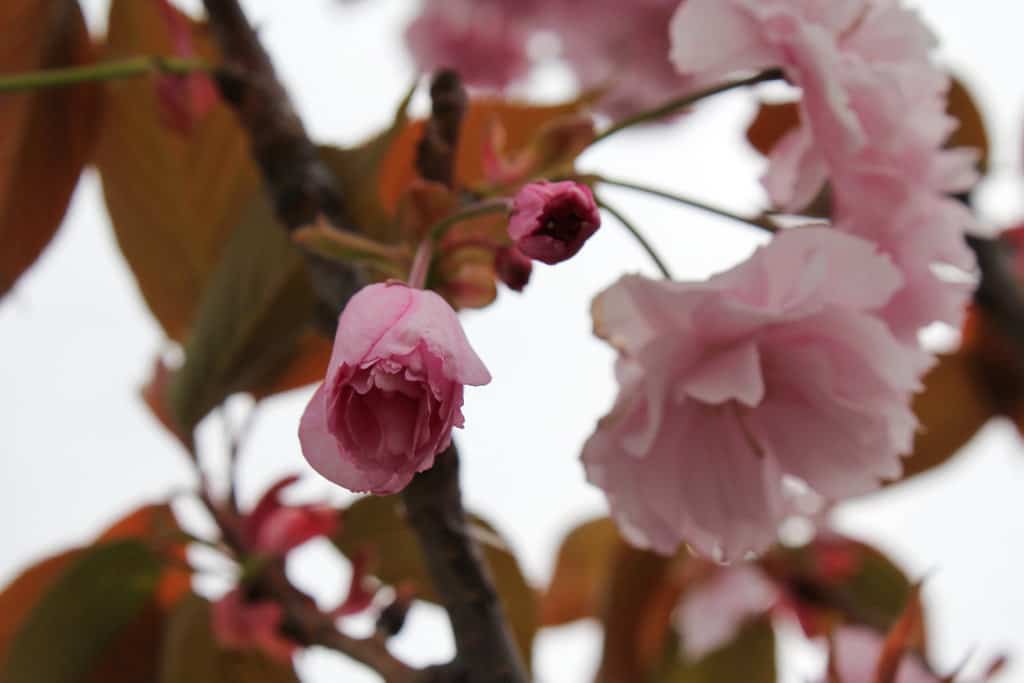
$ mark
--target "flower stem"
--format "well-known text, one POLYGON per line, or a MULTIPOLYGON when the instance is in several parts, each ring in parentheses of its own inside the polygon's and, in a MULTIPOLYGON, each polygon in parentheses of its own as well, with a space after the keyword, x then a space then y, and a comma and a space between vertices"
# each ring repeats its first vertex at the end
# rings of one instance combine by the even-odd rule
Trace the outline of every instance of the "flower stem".
POLYGON ((658 269, 666 279, 672 280, 672 275, 667 266, 650 243, 646 239, 640 231, 627 219, 621 213, 598 197, 596 199, 598 206, 613 216, 634 238, 646 252, 658 269))
POLYGON ((764 217, 746 217, 705 203, 688 197, 651 187, 627 181, 600 176, 594 176, 593 180, 607 185, 629 189, 649 194, 663 198, 722 217, 739 222, 770 232, 777 232, 777 227, 764 217))
POLYGON ((676 112, 701 100, 732 89, 754 85, 759 83, 783 78, 783 72, 778 69, 770 69, 747 78, 715 85, 672 99, 665 103, 654 108, 640 112, 615 123, 595 137, 591 144, 594 144, 632 126, 659 119, 676 112))
POLYGON ((83 66, 43 70, 10 75, 0 76, 0 93, 21 91, 44 88, 68 86, 86 82, 102 81, 129 78, 155 72, 175 74, 182 74, 211 71, 213 67, 203 60, 174 58, 157 56, 141 56, 121 61, 101 62, 83 66))
POLYGON ((434 224, 428 233, 431 241, 436 242, 441 239, 449 228, 458 223, 483 215, 494 213, 508 212, 510 207, 508 200, 504 199, 482 201, 469 205, 461 210, 448 216, 434 224))
POLYGON ((429 239, 424 239, 420 243, 415 255, 408 279, 408 286, 419 289, 424 289, 428 277, 433 254, 433 242, 429 239))

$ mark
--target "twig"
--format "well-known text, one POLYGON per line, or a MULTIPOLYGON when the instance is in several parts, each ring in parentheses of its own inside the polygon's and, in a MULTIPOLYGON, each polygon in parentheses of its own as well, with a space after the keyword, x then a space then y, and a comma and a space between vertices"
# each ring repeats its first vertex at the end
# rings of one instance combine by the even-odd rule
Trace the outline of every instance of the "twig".
POLYGON ((613 216, 631 235, 648 255, 660 272, 666 279, 671 280, 672 276, 670 271, 653 246, 649 243, 645 237, 624 215, 614 208, 606 203, 602 198, 598 197, 596 200, 599 207, 613 216))
POLYGON ((609 178, 605 176, 591 176, 593 181, 608 185, 641 192, 672 201, 753 227, 770 232, 777 232, 777 227, 766 217, 747 217, 706 203, 698 200, 671 192, 624 180, 609 178))
POLYGON ((660 119, 677 112, 701 100, 736 88, 749 86, 768 81, 783 79, 784 75, 780 69, 771 69, 747 78, 716 85, 670 100, 664 104, 649 110, 638 113, 612 125, 601 133, 592 141, 592 145, 634 125, 660 119))
POLYGON ((81 66, 42 70, 17 74, 0 76, 0 93, 69 86, 87 82, 114 80, 129 78, 155 73, 182 75, 199 72, 207 72, 211 70, 211 66, 202 60, 152 56, 141 56, 121 61, 107 61, 81 66))
POLYGON ((424 179, 440 183, 450 187, 453 183, 456 158, 456 151, 461 123, 467 106, 467 96, 457 72, 446 69, 438 72, 432 80, 430 91, 432 106, 431 116, 426 125, 423 137, 417 145, 416 168, 424 179))

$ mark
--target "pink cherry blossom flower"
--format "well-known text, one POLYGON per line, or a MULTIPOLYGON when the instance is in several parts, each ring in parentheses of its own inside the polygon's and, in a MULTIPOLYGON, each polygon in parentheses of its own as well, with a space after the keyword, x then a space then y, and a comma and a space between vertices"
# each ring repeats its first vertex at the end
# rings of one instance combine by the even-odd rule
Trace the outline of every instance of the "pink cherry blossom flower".
POLYGON ((280 605, 269 601, 246 601, 241 588, 235 588, 213 603, 211 613, 211 625, 215 637, 222 646, 229 649, 255 649, 280 662, 290 663, 292 656, 298 647, 297 643, 284 636, 280 629, 283 617, 283 611, 280 605))
POLYGON ((509 235, 523 254, 548 264, 556 264, 574 256, 597 230, 600 225, 600 213, 589 186, 572 181, 549 182, 541 181, 524 185, 514 198, 509 226, 509 235))
POLYGON ((767 614, 779 599, 779 589, 753 566, 740 565, 720 569, 703 582, 688 589, 676 612, 675 621, 684 652, 689 660, 697 661, 732 641, 744 625, 750 620, 767 614))
POLYGON ((325 381, 316 391, 301 418, 299 436, 303 453, 313 468, 328 479, 351 490, 385 494, 395 493, 405 487, 416 473, 432 467, 435 456, 450 445, 452 427, 462 427, 463 386, 488 384, 491 376, 469 344, 453 309, 436 293, 411 288, 400 282, 369 285, 353 296, 342 313, 325 381))
POLYGON ((425 3, 423 11, 407 29, 406 40, 419 67, 427 71, 448 67, 457 69, 465 82, 470 85, 502 88, 525 75, 529 68, 526 48, 531 26, 525 21, 528 14, 511 3, 497 0, 430 0, 425 3))
POLYGON ((684 542, 717 559, 730 560, 763 550, 774 541, 778 524, 794 506, 787 480, 793 477, 829 501, 867 492, 901 473, 900 456, 910 451, 916 420, 908 404, 927 359, 923 352, 899 342, 876 314, 903 285, 899 271, 868 242, 827 228, 809 227, 786 230, 741 265, 701 283, 655 281, 636 276, 625 277, 597 297, 593 307, 596 333, 620 351, 616 372, 621 389, 614 406, 585 445, 582 456, 589 481, 603 490, 621 530, 634 544, 668 554, 684 542))
POLYGON ((252 551, 272 555, 282 555, 314 538, 331 534, 338 525, 339 512, 327 506, 312 505, 290 506, 281 503, 280 495, 283 490, 298 481, 298 476, 293 475, 282 479, 269 488, 250 513, 243 517, 241 527, 242 542, 252 551))
POLYGON ((665 28, 679 2, 675 0, 634 0, 626 4, 616 0, 562 0, 547 3, 540 15, 545 27, 557 35, 561 46, 561 55, 573 71, 584 89, 607 88, 607 92, 595 105, 598 110, 615 118, 621 118, 658 105, 680 92, 685 84, 666 57, 669 49, 669 36, 665 28))
POLYGON ((964 231, 977 227, 967 210, 944 195, 967 191, 977 179, 974 150, 942 148, 957 124, 944 111, 950 80, 930 62, 936 39, 915 14, 894 0, 846 0, 824 3, 801 0, 687 0, 672 19, 672 58, 677 68, 697 85, 721 80, 738 71, 780 67, 800 90, 801 126, 784 137, 771 152, 763 183, 775 205, 794 213, 804 208, 829 180, 832 188, 833 218, 837 228, 874 241, 904 273, 904 286, 883 316, 904 342, 915 344, 919 328, 936 320, 959 325, 972 286, 968 278, 936 278, 936 264, 971 272, 975 263, 963 240, 964 231))

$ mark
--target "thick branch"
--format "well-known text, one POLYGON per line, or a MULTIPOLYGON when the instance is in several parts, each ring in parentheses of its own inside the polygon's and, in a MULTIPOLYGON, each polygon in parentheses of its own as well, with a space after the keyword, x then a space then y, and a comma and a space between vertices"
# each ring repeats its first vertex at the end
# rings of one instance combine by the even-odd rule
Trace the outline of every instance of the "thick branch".
POLYGON ((456 642, 457 656, 452 666, 463 674, 453 679, 476 683, 525 683, 528 677, 506 623, 496 590, 477 546, 469 535, 458 482, 458 454, 452 445, 439 456, 431 469, 418 474, 402 494, 409 522, 420 542, 434 585, 448 612, 456 642))
MULTIPOLYGON (((223 55, 225 67, 217 71, 216 79, 221 95, 234 109, 249 138, 253 156, 260 167, 279 220, 290 230, 313 224, 322 216, 333 226, 340 229, 354 229, 346 220, 342 200, 329 170, 321 160, 293 107, 287 92, 276 76, 272 63, 236 0, 204 0, 209 22, 223 55)), ((306 257, 313 286, 322 305, 318 322, 325 333, 332 334, 338 315, 353 292, 364 283, 360 271, 307 253, 306 257)))

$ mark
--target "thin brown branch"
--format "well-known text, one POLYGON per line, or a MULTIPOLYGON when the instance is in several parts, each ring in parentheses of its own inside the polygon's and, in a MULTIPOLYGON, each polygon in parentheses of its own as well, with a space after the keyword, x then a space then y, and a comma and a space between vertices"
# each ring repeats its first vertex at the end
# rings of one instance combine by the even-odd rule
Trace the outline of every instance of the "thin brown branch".
POLYGON ((449 615, 456 643, 457 655, 446 674, 456 674, 451 680, 460 680, 458 672, 463 672, 466 681, 477 683, 526 683, 528 676, 508 627, 493 583, 476 543, 469 535, 459 487, 457 450, 452 446, 439 455, 432 468, 417 475, 402 494, 409 522, 418 538, 435 587, 449 615))

